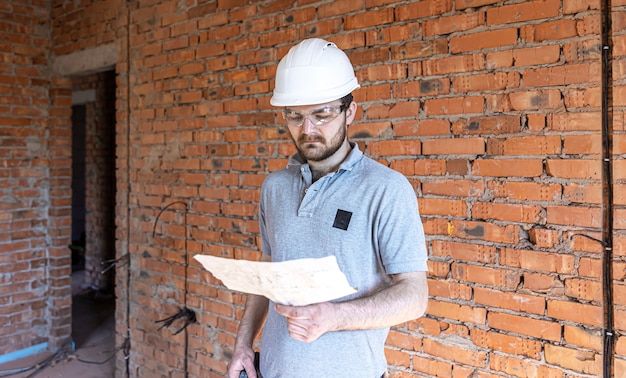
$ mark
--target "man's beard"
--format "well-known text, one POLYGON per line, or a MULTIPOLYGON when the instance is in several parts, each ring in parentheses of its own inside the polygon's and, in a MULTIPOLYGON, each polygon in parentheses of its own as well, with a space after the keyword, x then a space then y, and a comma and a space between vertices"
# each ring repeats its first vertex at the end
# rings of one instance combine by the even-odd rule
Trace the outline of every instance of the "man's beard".
POLYGON ((300 136, 295 144, 301 156, 308 161, 318 162, 326 160, 337 152, 341 147, 346 139, 347 129, 344 118, 343 124, 334 136, 326 144, 326 140, 320 135, 308 135, 302 134, 300 136), (323 145, 323 147, 307 148, 303 148, 300 146, 308 142, 317 142, 323 145))

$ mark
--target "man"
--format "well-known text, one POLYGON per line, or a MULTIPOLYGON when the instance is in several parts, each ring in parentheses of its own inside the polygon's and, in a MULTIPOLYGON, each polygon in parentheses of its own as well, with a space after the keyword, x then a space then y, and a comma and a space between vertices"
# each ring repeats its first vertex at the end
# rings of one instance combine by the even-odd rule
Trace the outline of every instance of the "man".
POLYGON ((268 176, 262 186, 260 204, 260 225, 263 253, 261 261, 281 261, 334 255, 352 287, 358 288, 358 293, 333 301, 297 307, 272 303, 262 296, 248 295, 228 373, 230 378, 237 378, 243 369, 249 377, 255 378, 253 340, 263 328, 260 352, 260 370, 263 378, 290 377, 347 377, 378 378, 386 373, 384 345, 390 327, 422 316, 427 304, 426 260, 425 239, 413 188, 404 176, 366 157, 347 137, 347 127, 354 120, 357 108, 351 94, 359 85, 348 57, 334 44, 321 39, 307 39, 292 48, 277 66, 276 85, 270 104, 281 108, 298 153, 291 157, 287 167, 268 176))

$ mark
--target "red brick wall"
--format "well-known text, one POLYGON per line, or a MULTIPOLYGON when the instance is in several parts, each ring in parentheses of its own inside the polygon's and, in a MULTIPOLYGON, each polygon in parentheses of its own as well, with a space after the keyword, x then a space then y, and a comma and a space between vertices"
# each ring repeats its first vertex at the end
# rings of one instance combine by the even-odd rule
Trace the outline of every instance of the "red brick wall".
POLYGON ((0 355, 34 346, 46 345, 54 351, 68 339, 71 330, 70 259, 67 247, 70 243, 71 155, 70 121, 71 91, 67 90, 67 80, 48 76, 50 37, 49 10, 44 2, 21 1, 0 3, 0 325, 0 355))
MULTIPOLYGON (((258 189, 266 174, 282 167, 293 148, 283 125, 269 101, 276 64, 290 46, 305 37, 327 37, 348 51, 363 87, 354 94, 360 105, 359 121, 351 127, 351 136, 373 157, 406 175, 415 185, 428 238, 431 301, 426 317, 394 328, 387 343, 392 376, 599 376, 602 371, 601 244, 577 234, 602 237, 601 145, 601 2, 548 0, 512 3, 493 1, 299 1, 296 9, 291 1, 169 2, 139 1, 93 1, 82 7, 76 3, 55 1, 52 6, 52 55, 61 55, 115 41, 121 46, 117 95, 117 257, 130 253, 130 266, 117 269, 119 344, 124 340, 128 326, 131 345, 128 369, 133 377, 180 376, 186 370, 193 376, 219 376, 226 370, 244 297, 226 290, 188 258, 197 252, 255 260, 259 253, 257 212, 258 189), (198 312, 199 323, 176 335, 155 322, 177 312, 184 305, 198 312), (152 236, 158 211, 177 200, 189 206, 172 206, 162 215, 152 236)), ((623 125, 626 23, 623 1, 613 1, 612 60, 613 114, 611 125, 615 198, 614 275, 616 344, 615 375, 626 374, 624 278, 624 166, 621 157, 626 151, 623 125)), ((117 368, 122 375, 127 367, 120 355, 117 368)))

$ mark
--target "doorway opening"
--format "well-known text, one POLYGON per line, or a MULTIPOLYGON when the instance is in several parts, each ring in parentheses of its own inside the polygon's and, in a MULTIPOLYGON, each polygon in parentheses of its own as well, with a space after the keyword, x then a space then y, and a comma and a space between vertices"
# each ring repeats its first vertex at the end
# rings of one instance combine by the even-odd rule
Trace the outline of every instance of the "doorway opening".
MULTIPOLYGON (((115 132, 116 124, 115 98, 116 94, 116 73, 113 70, 72 78, 72 243, 69 247, 72 254, 72 336, 78 355, 89 360, 105 360, 107 351, 113 354, 115 349, 115 290, 114 269, 109 269, 108 263, 115 259, 115 236, 116 178, 115 174, 116 154, 115 132)), ((111 370, 116 359, 111 359, 111 370)))

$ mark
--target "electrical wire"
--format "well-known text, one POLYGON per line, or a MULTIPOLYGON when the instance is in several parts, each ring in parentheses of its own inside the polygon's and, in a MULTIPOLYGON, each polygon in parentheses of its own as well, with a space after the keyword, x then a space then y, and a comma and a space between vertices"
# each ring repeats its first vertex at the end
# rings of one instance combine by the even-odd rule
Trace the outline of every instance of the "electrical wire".
POLYGON ((125 339, 125 342, 120 345, 109 357, 102 361, 91 361, 82 359, 79 357, 76 358, 77 361, 87 364, 102 365, 106 363, 112 359, 120 350, 124 350, 129 347, 129 341, 125 339))
POLYGON ((131 31, 132 5, 130 1, 126 1, 126 52, 126 114, 125 152, 126 164, 125 200, 126 236, 125 245, 128 256, 128 263, 126 273, 125 303, 126 305, 125 311, 126 323, 126 334, 124 354, 126 378, 130 378, 130 363, 131 317, 130 305, 131 303, 130 297, 131 277, 131 259, 129 249, 131 241, 131 232, 130 228, 131 218, 131 153, 131 78, 130 80, 132 66, 131 59, 131 31))
MULTIPOLYGON (((35 369, 37 369, 27 377, 34 377, 53 363, 61 362, 70 358, 71 357, 67 349, 70 343, 67 343, 53 354, 37 364, 27 367, 8 370, 0 370, 0 373, 8 373, 6 374, 0 375, 0 378, 11 377, 35 369)), ((128 341, 126 341, 121 345, 108 357, 102 361, 92 361, 83 359, 76 356, 76 360, 85 364, 102 365, 110 361, 120 350, 125 350, 128 346, 128 341)))
POLYGON ((197 323, 197 320, 195 312, 187 307, 187 296, 189 291, 188 272, 189 261, 188 244, 188 225, 187 221, 188 205, 185 201, 175 201, 170 203, 160 210, 155 220, 153 228, 153 239, 156 235, 156 229, 161 215, 172 206, 178 204, 184 205, 184 227, 185 231, 184 248, 184 259, 185 263, 184 267, 185 277, 185 292, 183 298, 183 308, 176 314, 165 319, 155 321, 158 323, 164 323, 159 329, 169 326, 177 319, 185 319, 184 325, 173 334, 176 335, 184 330, 184 376, 189 377, 188 368, 188 360, 189 336, 186 328, 191 324, 197 323))
POLYGON ((613 106, 612 90, 612 47, 611 43, 612 29, 612 20, 611 16, 612 6, 611 0, 602 0, 601 6, 602 77, 601 89, 602 93, 602 159, 603 227, 603 234, 602 232, 604 251, 602 258, 603 330, 602 334, 603 350, 603 377, 608 378, 613 376, 614 332, 613 308, 612 267, 613 253, 612 249, 613 229, 613 209, 612 140, 613 106))
POLYGON ((30 378, 34 377, 53 363, 59 362, 65 359, 69 353, 69 349, 71 349, 71 342, 69 341, 64 344, 55 352, 51 355, 40 362, 34 365, 27 367, 9 370, 0 371, 0 373, 8 372, 10 373, 1 375, 0 374, 0 378, 10 377, 27 372, 34 369, 35 371, 29 374, 26 378, 30 378))

